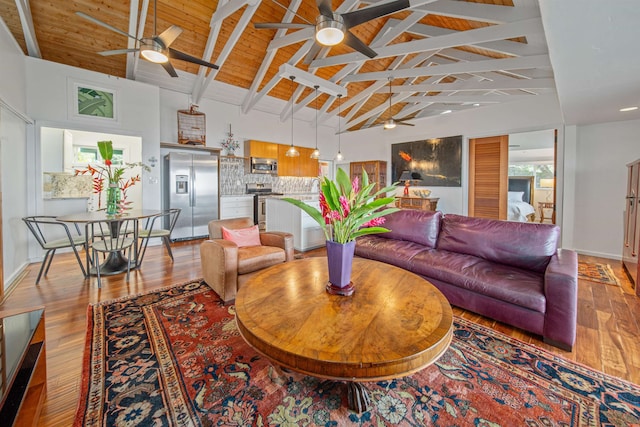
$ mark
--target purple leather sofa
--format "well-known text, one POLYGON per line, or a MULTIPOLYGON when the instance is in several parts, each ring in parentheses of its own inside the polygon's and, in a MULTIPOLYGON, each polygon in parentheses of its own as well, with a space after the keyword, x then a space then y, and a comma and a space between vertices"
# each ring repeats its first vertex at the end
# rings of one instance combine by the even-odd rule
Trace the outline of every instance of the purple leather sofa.
POLYGON ((357 238, 356 255, 398 266, 422 276, 437 287, 447 298, 451 304, 542 336, 545 342, 563 349, 570 351, 575 341, 577 314, 577 255, 574 251, 557 248, 560 228, 554 225, 500 221, 407 209, 388 215, 385 225, 391 232, 357 238))

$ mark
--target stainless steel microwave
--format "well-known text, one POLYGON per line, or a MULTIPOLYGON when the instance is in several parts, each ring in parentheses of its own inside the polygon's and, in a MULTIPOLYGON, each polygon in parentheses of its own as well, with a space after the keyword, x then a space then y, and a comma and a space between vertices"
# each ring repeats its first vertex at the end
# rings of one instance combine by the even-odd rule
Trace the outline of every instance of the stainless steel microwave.
POLYGON ((268 174, 277 175, 278 171, 276 159, 264 158, 251 157, 250 162, 250 173, 255 174, 268 174))

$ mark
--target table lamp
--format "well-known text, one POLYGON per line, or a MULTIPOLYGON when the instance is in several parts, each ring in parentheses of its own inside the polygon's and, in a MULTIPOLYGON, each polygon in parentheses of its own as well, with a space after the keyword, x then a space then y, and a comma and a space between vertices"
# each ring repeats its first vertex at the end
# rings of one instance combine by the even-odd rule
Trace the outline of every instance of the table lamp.
POLYGON ((412 178, 411 172, 408 170, 403 170, 399 179, 399 181, 404 181, 405 183, 403 195, 404 196, 408 197, 409 195, 409 190, 410 182, 412 178))

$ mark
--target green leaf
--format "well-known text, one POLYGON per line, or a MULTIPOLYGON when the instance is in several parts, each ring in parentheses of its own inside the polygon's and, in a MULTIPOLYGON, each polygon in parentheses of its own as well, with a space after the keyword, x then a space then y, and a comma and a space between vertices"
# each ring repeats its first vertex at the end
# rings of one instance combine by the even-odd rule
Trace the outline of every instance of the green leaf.
POLYGON ((362 171, 362 182, 361 187, 363 187, 363 188, 369 185, 369 180, 368 175, 366 171, 363 166, 362 171))
POLYGON ((352 237, 355 238, 365 235, 371 234, 375 234, 388 232, 392 231, 383 227, 368 227, 366 228, 362 228, 352 234, 352 237))
POLYGON ((113 150, 112 141, 98 141, 97 143, 100 154, 104 161, 105 160, 112 160, 113 154, 113 150))
POLYGON ((340 189, 340 193, 349 199, 352 188, 350 179, 346 172, 343 169, 339 168, 336 174, 336 181, 340 189))

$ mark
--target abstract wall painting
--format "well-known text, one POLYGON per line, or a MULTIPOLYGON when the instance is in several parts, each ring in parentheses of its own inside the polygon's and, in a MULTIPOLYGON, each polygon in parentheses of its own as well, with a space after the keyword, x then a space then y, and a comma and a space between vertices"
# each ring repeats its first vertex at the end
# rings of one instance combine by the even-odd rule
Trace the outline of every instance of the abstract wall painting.
POLYGON ((392 176, 394 183, 398 181, 403 171, 409 170, 413 179, 410 185, 417 186, 461 187, 462 157, 462 135, 392 144, 392 176))

